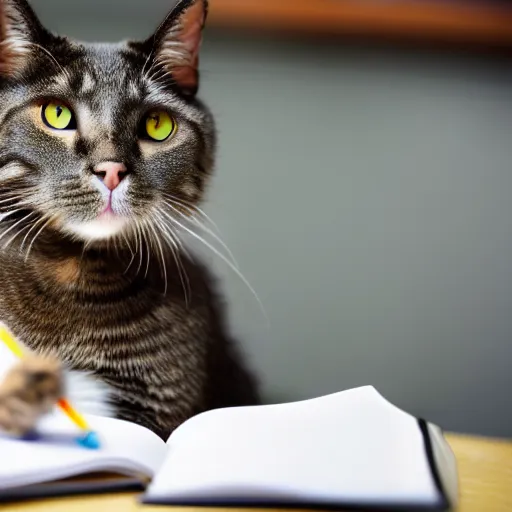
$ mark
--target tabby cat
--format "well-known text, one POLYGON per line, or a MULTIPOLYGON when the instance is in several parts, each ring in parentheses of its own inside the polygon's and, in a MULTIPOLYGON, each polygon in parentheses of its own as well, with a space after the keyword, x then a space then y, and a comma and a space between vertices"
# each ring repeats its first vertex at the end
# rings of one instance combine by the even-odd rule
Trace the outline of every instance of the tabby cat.
POLYGON ((0 385, 0 427, 11 433, 26 434, 40 415, 48 411, 63 392, 63 369, 91 372, 110 388, 116 417, 139 423, 165 438, 186 419, 207 409, 259 403, 256 381, 227 332, 220 300, 207 269, 187 252, 178 234, 188 229, 188 220, 200 212, 198 206, 212 173, 216 140, 214 122, 208 109, 198 98, 198 56, 207 10, 207 0, 181 0, 147 41, 112 44, 85 44, 54 35, 43 27, 26 0, 0 0, 0 319, 35 355, 19 363, 0 385))

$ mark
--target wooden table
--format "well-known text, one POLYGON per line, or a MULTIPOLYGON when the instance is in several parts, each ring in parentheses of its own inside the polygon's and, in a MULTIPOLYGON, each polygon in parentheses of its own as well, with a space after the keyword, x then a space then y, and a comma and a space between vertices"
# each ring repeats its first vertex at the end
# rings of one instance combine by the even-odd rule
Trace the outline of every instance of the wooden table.
MULTIPOLYGON (((505 441, 450 434, 446 436, 457 458, 460 481, 461 500, 459 512, 512 512, 512 441, 505 441)), ((138 505, 136 493, 113 495, 82 496, 69 498, 52 499, 0 506, 0 512, 164 512, 171 509, 177 512, 182 512, 186 509, 148 506, 138 505)), ((194 512, 203 512, 203 508, 194 512)), ((239 512, 232 509, 228 512, 239 512)))

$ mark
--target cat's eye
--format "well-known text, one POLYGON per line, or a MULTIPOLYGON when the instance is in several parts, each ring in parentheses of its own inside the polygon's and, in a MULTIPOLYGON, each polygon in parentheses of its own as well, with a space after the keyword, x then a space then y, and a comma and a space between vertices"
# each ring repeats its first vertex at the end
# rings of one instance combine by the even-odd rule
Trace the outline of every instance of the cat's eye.
POLYGON ((76 119, 71 109, 63 103, 59 101, 52 101, 43 104, 41 113, 43 122, 50 128, 58 130, 71 130, 76 129, 76 119))
POLYGON ((145 117, 142 124, 142 135, 154 141, 163 142, 175 133, 177 126, 176 122, 171 115, 164 111, 150 111, 145 117))

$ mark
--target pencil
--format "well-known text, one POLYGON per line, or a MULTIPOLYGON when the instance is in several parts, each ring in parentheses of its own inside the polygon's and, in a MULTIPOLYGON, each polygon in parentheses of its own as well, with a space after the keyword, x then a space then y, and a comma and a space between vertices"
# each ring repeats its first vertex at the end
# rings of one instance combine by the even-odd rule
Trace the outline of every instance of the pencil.
MULTIPOLYGON (((76 426, 85 431, 89 431, 91 430, 84 417, 74 409, 71 405, 65 398, 60 398, 57 403, 59 407, 65 414, 76 426)), ((5 344, 17 357, 21 358, 24 356, 24 352, 19 344, 5 327, 0 326, 0 338, 5 344)))
POLYGON ((57 404, 60 408, 71 420, 76 425, 83 430, 89 431, 90 429, 84 417, 74 409, 71 405, 64 397, 58 400, 57 404))

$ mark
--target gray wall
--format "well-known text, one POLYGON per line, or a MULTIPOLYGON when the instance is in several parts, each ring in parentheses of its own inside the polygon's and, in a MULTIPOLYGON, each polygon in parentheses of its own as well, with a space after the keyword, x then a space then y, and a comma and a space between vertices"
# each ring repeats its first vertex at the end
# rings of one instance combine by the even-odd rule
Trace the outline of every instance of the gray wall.
MULTIPOLYGON (((255 299, 239 279, 214 257, 207 256, 220 275, 229 300, 232 325, 261 376, 268 401, 299 399, 371 383, 397 405, 440 424, 445 429, 512 437, 512 201, 512 66, 486 59, 322 45, 248 40, 211 35, 203 48, 203 95, 217 116, 220 133, 218 171, 206 209, 218 223, 243 272, 256 289, 271 321, 268 329, 255 299)), ((32 2, 50 26, 85 39, 113 39, 147 35, 166 10, 164 0, 107 2, 113 11, 100 16, 92 1, 36 0, 32 2), (123 19, 113 6, 122 6, 123 19)))

